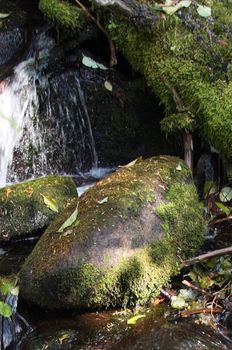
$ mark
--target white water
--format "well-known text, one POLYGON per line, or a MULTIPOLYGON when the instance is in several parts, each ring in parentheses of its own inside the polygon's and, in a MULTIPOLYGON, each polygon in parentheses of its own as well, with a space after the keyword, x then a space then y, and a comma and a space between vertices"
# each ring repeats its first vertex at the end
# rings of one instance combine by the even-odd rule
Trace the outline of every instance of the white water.
POLYGON ((32 67, 35 59, 31 58, 17 66, 15 70, 13 79, 6 88, 4 92, 0 96, 0 185, 1 187, 5 185, 7 176, 8 166, 12 160, 13 152, 15 145, 20 141, 23 132, 23 128, 29 117, 34 107, 37 103, 37 96, 36 92, 34 70, 32 67))
POLYGON ((14 69, 14 73, 7 85, 0 95, 0 187, 5 186, 8 181, 17 181, 46 174, 69 171, 62 166, 64 162, 68 168, 70 164, 70 173, 79 172, 84 161, 85 153, 90 151, 93 169, 97 172, 98 159, 87 106, 78 76, 72 73, 62 74, 55 79, 49 80, 43 72, 47 64, 50 52, 54 46, 54 41, 43 33, 40 33, 33 44, 29 51, 28 58, 14 69), (54 94, 56 99, 60 97, 60 102, 54 105, 54 94), (29 149, 33 150, 33 157, 29 153, 29 149), (42 103, 39 96, 39 92, 42 97, 42 103), (41 112, 43 117, 38 118, 41 112))

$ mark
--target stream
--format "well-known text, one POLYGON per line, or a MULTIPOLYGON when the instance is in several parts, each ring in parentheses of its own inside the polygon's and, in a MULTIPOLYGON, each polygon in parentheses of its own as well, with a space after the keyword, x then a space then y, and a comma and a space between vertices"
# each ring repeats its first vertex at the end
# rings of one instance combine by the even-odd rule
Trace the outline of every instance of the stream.
MULTIPOLYGON (((75 311, 62 313, 44 311, 27 304, 20 300, 18 307, 18 313, 30 324, 30 328, 26 330, 18 336, 16 336, 17 342, 10 345, 7 349, 18 350, 54 350, 58 349, 93 350, 124 350, 122 349, 135 350, 143 349, 152 350, 166 350, 170 349, 181 350, 211 350, 228 349, 232 348, 231 343, 208 327, 199 324, 174 317, 171 311, 167 305, 155 306, 136 311, 146 317, 139 319, 135 325, 128 325, 127 320, 133 316, 132 310, 118 310, 79 314, 75 311)), ((1 275, 8 275, 17 272, 24 259, 31 251, 35 242, 29 241, 6 246, 0 249, 0 271, 1 275)))

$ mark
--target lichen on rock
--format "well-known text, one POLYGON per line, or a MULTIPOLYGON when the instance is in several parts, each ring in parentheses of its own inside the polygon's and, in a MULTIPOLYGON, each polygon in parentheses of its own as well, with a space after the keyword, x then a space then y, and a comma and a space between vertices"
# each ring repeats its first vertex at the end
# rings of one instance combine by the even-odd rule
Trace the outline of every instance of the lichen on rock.
POLYGON ((171 276, 179 271, 180 261, 195 253, 202 242, 203 236, 203 220, 195 188, 192 182, 190 171, 180 159, 166 156, 161 156, 144 160, 140 159, 111 175, 86 192, 79 200, 78 215, 74 223, 61 232, 60 228, 76 209, 76 203, 67 208, 48 228, 26 261, 20 273, 20 289, 23 297, 28 300, 41 306, 53 309, 86 308, 94 309, 113 306, 133 306, 147 302, 150 298, 158 294, 160 288, 168 283, 171 276))

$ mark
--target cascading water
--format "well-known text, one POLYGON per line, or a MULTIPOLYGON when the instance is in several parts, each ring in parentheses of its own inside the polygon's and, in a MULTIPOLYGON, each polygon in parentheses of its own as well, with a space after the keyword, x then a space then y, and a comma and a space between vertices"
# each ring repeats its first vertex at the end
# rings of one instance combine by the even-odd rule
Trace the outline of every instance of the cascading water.
POLYGON ((80 81, 78 70, 63 72, 62 74, 50 76, 45 72, 49 62, 50 53, 55 45, 54 40, 42 32, 35 37, 26 60, 19 64, 15 69, 12 77, 1 83, 0 96, 0 188, 8 182, 13 182, 23 180, 27 178, 53 173, 63 173, 76 174, 84 169, 96 168, 98 164, 98 159, 89 115, 80 81))

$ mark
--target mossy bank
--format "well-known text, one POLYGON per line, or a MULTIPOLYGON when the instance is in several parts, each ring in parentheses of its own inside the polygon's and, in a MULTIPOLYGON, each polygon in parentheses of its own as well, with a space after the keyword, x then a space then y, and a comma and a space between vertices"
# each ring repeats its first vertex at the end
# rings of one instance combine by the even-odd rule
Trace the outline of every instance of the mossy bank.
MULTIPOLYGON (((158 17, 152 24, 146 25, 150 18, 144 17, 144 26, 137 26, 130 17, 120 15, 116 10, 108 13, 106 24, 109 31, 118 48, 125 56, 136 71, 140 71, 144 76, 149 86, 165 107, 166 115, 162 125, 165 132, 187 131, 194 131, 206 141, 222 152, 225 157, 232 159, 232 150, 230 146, 232 141, 231 127, 232 123, 232 99, 231 62, 232 42, 231 38, 232 28, 232 6, 231 2, 212 1, 188 2, 188 7, 184 7, 172 14, 168 14, 166 9, 154 1, 144 1, 140 0, 136 3, 146 3, 147 7, 158 17), (206 5, 211 14, 204 16, 200 15, 199 5, 206 5)), ((170 7, 173 11, 175 7, 173 3, 170 7)), ((177 5, 181 6, 181 2, 177 5)))
POLYGON ((58 213, 65 209, 68 206, 72 199, 77 198, 76 186, 70 177, 56 176, 51 175, 51 176, 44 177, 10 186, 0 189, 0 241, 3 241, 21 237, 30 236, 45 229, 58 213))
POLYGON ((78 207, 75 202, 55 220, 48 228, 21 269, 20 276, 20 292, 25 299, 38 305, 52 309, 64 309, 73 308, 96 309, 105 307, 143 304, 156 295, 162 286, 167 284, 171 276, 178 273, 181 260, 193 255, 202 243, 203 235, 203 220, 195 188, 189 171, 180 159, 166 156, 161 156, 145 160, 139 159, 135 162, 122 168, 90 189, 80 198, 78 207), (64 229, 60 228, 78 208, 78 214, 73 223, 64 229))

